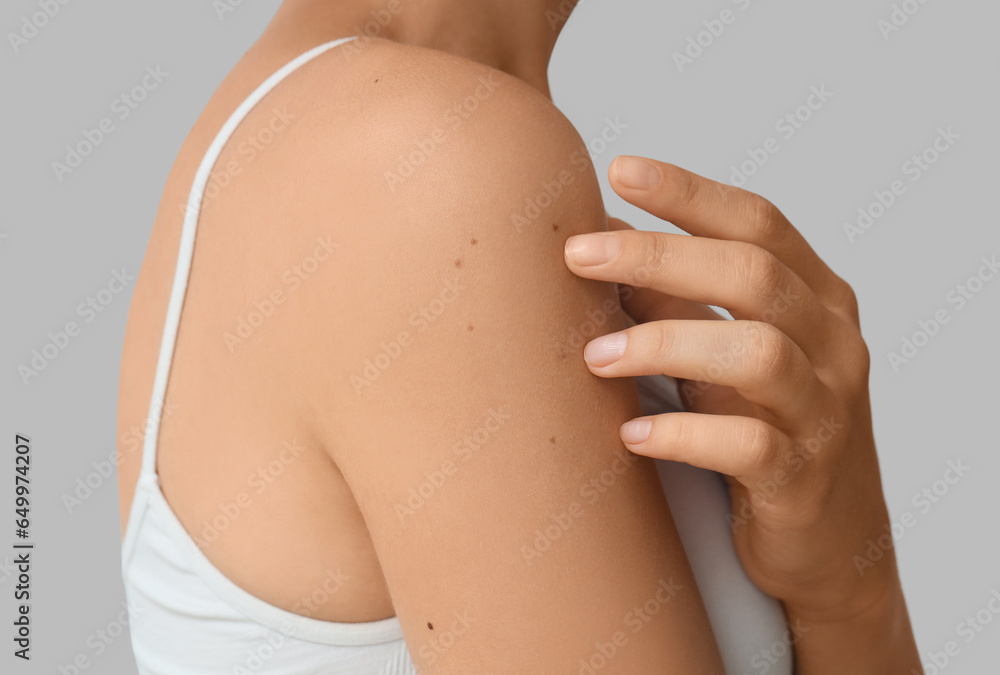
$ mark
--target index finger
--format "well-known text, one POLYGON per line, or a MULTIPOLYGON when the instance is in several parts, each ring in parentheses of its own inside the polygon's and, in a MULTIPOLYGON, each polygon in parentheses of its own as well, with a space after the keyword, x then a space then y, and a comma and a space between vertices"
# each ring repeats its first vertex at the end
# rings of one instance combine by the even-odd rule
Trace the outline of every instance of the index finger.
POLYGON ((717 239, 740 241, 756 245, 770 252, 801 278, 824 302, 836 306, 849 305, 846 283, 836 275, 816 253, 801 234, 771 202, 757 194, 708 179, 669 163, 632 156, 618 156, 608 170, 612 188, 626 201, 694 235, 717 239))

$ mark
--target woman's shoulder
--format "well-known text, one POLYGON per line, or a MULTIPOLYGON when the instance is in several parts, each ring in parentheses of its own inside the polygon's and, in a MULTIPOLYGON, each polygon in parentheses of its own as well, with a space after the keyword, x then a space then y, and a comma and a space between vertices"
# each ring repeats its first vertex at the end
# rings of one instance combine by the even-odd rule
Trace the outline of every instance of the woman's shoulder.
MULTIPOLYGON (((652 464, 629 460, 618 435, 619 424, 641 412, 632 382, 594 378, 583 362, 581 334, 616 330, 623 325, 614 285, 578 278, 562 262, 567 236, 607 228, 601 193, 587 150, 573 127, 543 95, 510 76, 445 55, 375 44, 350 71, 351 84, 328 93, 351 98, 336 114, 315 115, 311 144, 300 147, 298 177, 299 199, 292 205, 297 226, 336 231, 337 253, 295 297, 304 308, 292 351, 282 353, 286 367, 308 372, 298 389, 314 405, 311 430, 349 485, 374 545, 402 627, 423 665, 435 664, 440 617, 470 616, 476 626, 447 649, 447 672, 477 671, 486 663, 496 672, 565 670, 633 617, 634 607, 669 582, 695 587, 652 464), (614 485, 594 490, 594 477, 614 474, 614 485), (524 631, 525 607, 531 611, 531 630, 524 631)), ((719 661, 697 592, 671 593, 671 611, 641 631, 615 659, 620 672, 650 672, 669 658, 682 670, 719 661)))
MULTIPOLYGON (((295 288, 295 303, 302 309, 282 325, 297 343, 295 359, 309 385, 300 389, 319 393, 313 399, 346 411, 373 388, 367 387, 376 377, 367 366, 404 350, 413 368, 420 362, 406 346, 416 336, 435 331, 434 348, 424 341, 424 368, 450 350, 466 350, 487 335, 498 342, 509 339, 510 314, 545 316, 539 328, 562 356, 569 354, 562 324, 581 323, 577 313, 614 299, 613 289, 574 277, 563 265, 563 246, 569 236, 607 228, 601 190, 587 148, 570 122, 544 95, 511 75, 440 52, 373 40, 351 52, 341 45, 282 87, 248 126, 250 134, 264 122, 271 107, 286 108, 295 118, 239 177, 240 188, 225 193, 235 202, 227 213, 247 241, 257 232, 278 267, 318 242, 330 242, 331 258, 295 288)), ((462 360, 473 373, 479 356, 463 352, 462 360)))
POLYGON ((385 199, 429 188, 441 189, 442 181, 471 187, 484 183, 498 190, 506 186, 497 179, 512 180, 516 190, 518 177, 534 186, 540 182, 575 182, 580 174, 588 174, 590 188, 596 187, 596 178, 585 144, 567 117, 542 93, 519 78, 483 64, 440 51, 385 40, 362 37, 339 46, 309 75, 283 94, 295 105, 307 107, 313 113, 310 128, 310 162, 325 166, 346 156, 353 166, 352 178, 374 177, 368 188, 386 192, 385 199), (334 145, 340 152, 325 152, 334 145))
POLYGON ((510 74, 482 63, 447 52, 389 40, 362 36, 339 45, 323 62, 325 68, 331 71, 341 70, 351 89, 347 91, 328 90, 329 96, 335 98, 345 94, 354 98, 370 113, 379 110, 418 116, 429 113, 448 118, 448 124, 456 124, 455 117, 465 120, 477 112, 512 113, 517 115, 531 113, 541 122, 568 122, 551 100, 526 82, 510 74))

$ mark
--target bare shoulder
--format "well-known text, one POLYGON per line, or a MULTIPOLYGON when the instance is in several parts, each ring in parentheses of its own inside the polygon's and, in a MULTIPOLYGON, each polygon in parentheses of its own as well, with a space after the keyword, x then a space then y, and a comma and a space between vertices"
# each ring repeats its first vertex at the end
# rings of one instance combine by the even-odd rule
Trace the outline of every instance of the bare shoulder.
MULTIPOLYGON (((485 184, 518 200, 508 215, 518 233, 532 227, 566 193, 598 195, 599 187, 588 151, 573 125, 550 100, 522 80, 492 68, 447 53, 381 40, 342 45, 339 57, 328 59, 325 68, 345 68, 348 85, 323 92, 323 99, 331 108, 342 110, 340 129, 329 125, 319 132, 351 155, 353 178, 380 195, 386 202, 409 202, 430 188, 438 200, 448 197, 447 183, 463 189, 485 184)), ((472 209, 483 194, 478 192, 460 197, 472 209)), ((337 162, 337 154, 328 157, 337 162)))
MULTIPOLYGON (((295 200, 290 205, 298 231, 333 232, 343 254, 322 283, 326 290, 312 300, 343 316, 359 317, 336 339, 353 347, 353 364, 347 359, 342 381, 349 381, 348 395, 373 392, 382 370, 366 367, 394 351, 393 344, 433 329, 439 342, 457 339, 464 350, 484 339, 503 341, 510 337, 505 311, 536 312, 546 319, 535 326, 543 343, 540 355, 568 358, 582 350, 582 343, 569 335, 569 324, 586 324, 586 311, 595 310, 607 316, 606 331, 618 320, 617 298, 611 285, 581 279, 569 273, 563 262, 563 247, 568 236, 608 228, 600 188, 587 148, 569 120, 546 97, 521 80, 485 66, 441 52, 376 40, 324 62, 323 68, 338 72, 338 86, 324 91, 312 117, 310 133, 294 144, 288 168, 297 183, 295 200), (463 295, 448 306, 447 316, 439 299, 463 295)), ((323 312, 316 312, 307 332, 329 338, 323 312)))
POLYGON ((289 236, 329 237, 334 254, 297 293, 295 322, 284 323, 295 349, 282 351, 283 367, 297 369, 312 408, 313 430, 344 477, 368 529, 411 652, 427 672, 569 672, 670 577, 685 589, 617 658, 612 672, 652 672, 670 659, 680 671, 719 672, 712 634, 652 463, 627 454, 617 433, 620 424, 642 412, 633 382, 593 377, 581 359, 585 339, 624 327, 614 286, 575 277, 565 266, 562 253, 568 236, 607 228, 599 184, 586 149, 572 125, 545 97, 514 77, 445 54, 374 41, 345 64, 329 58, 286 94, 301 99, 328 83, 303 112, 303 125, 269 159, 268 175, 283 182, 266 208, 287 220, 289 236), (595 491, 597 477, 614 475, 613 484, 595 491), (450 631, 463 637, 444 644, 450 631))
MULTIPOLYGON (((584 346, 569 325, 587 325, 587 311, 595 310, 608 319, 600 328, 609 331, 620 318, 613 286, 572 276, 563 263, 563 247, 568 236, 608 228, 600 188, 587 148, 569 120, 545 96, 521 80, 491 68, 446 53, 374 39, 332 55, 283 96, 304 109, 295 133, 282 141, 283 148, 271 156, 268 176, 281 175, 295 185, 279 195, 283 217, 294 222, 295 236, 330 237, 338 247, 337 264, 326 267, 309 300, 325 309, 311 313, 302 333, 318 337, 311 348, 321 353, 332 338, 340 345, 340 372, 341 395, 370 394, 383 370, 367 367, 396 352, 394 344, 434 328, 438 341, 458 340, 463 349, 484 339, 503 341, 510 336, 505 311, 537 312, 546 319, 535 327, 544 343, 540 354, 568 358, 584 346), (449 304, 446 317, 440 300, 462 294, 461 299, 449 304), (342 321, 329 321, 329 315, 350 320, 349 332, 342 321)), ((336 396, 332 383, 325 395, 336 396)))

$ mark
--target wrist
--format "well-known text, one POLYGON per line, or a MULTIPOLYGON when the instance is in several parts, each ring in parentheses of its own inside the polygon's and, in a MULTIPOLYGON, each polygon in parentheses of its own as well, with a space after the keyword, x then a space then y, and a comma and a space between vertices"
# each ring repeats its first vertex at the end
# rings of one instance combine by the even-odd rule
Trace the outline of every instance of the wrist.
POLYGON ((823 584, 814 584, 810 589, 808 595, 797 598, 785 598, 783 602, 787 613, 818 623, 839 623, 848 622, 873 612, 887 603, 895 595, 903 595, 894 556, 890 550, 884 559, 880 561, 878 568, 867 571, 864 575, 842 570, 837 578, 827 579, 823 584))
POLYGON ((849 598, 840 606, 823 607, 786 605, 786 612, 791 625, 796 626, 801 635, 795 645, 797 675, 822 675, 847 672, 857 675, 904 675, 923 674, 907 611, 905 600, 898 576, 894 574, 879 586, 874 585, 865 589, 864 594, 849 598))
MULTIPOLYGON (((883 601, 892 593, 902 593, 888 512, 883 501, 872 496, 863 519, 852 518, 851 537, 844 542, 835 536, 808 577, 799 580, 797 587, 790 589, 788 595, 778 595, 788 609, 823 622, 847 621, 883 601)), ((825 522, 824 527, 836 532, 840 522, 837 518, 833 523, 825 522)), ((837 512, 844 513, 842 507, 837 512)))

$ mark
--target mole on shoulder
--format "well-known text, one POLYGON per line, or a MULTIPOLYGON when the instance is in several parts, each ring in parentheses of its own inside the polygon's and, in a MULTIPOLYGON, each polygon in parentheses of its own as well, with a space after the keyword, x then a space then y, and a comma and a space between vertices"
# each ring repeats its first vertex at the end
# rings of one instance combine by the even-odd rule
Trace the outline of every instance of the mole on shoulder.
POLYGON ((471 244, 474 245, 475 245, 479 242, 478 241, 476 238, 472 238, 471 240, 471 244))
POLYGON ((428 629, 433 630, 433 626, 432 623, 428 622, 427 625, 428 629))
POLYGON ((468 324, 467 326, 467 330, 470 332, 474 331, 474 325, 472 324, 468 324))

